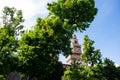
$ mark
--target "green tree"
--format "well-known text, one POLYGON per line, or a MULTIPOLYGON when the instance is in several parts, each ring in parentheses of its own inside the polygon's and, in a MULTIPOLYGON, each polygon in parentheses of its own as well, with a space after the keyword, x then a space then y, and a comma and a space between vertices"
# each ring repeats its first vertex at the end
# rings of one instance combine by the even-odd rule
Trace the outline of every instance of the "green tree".
MULTIPOLYGON (((4 73, 9 72, 10 64, 11 66, 11 61, 12 61, 11 58, 13 54, 12 54, 15 48, 14 44, 15 46, 16 44, 16 42, 14 36, 10 36, 7 34, 7 30, 3 28, 0 28, 0 36, 1 34, 0 39, 0 54, 1 68, 3 69, 0 69, 0 72, 4 73)), ((13 64, 14 63, 12 63, 12 64, 13 64)))
POLYGON ((19 35, 19 31, 21 31, 21 30, 24 26, 20 24, 23 22, 24 22, 23 15, 22 16, 22 11, 20 10, 18 10, 13 7, 12 8, 5 6, 7 7, 4 7, 3 11, 1 12, 3 12, 1 17, 2 19, 2 24, 4 25, 1 25, 5 28, 6 28, 7 31, 9 35, 15 36, 14 35, 16 36, 19 35))
POLYGON ((93 20, 95 15, 96 15, 97 11, 97 8, 95 8, 95 4, 94 0, 58 0, 57 2, 49 3, 48 4, 48 9, 50 12, 49 11, 49 16, 53 15, 57 16, 61 17, 60 18, 63 22, 67 22, 70 26, 67 26, 67 29, 71 31, 75 31, 78 30, 83 31, 87 28, 88 28, 90 24, 93 20))
MULTIPOLYGON (((1 39, 1 46, 2 44, 2 42, 6 44, 3 45, 5 47, 4 52, 0 51, 1 57, 0 64, 4 66, 5 64, 9 64, 8 63, 4 63, 4 59, 6 62, 8 58, 9 61, 13 60, 8 68, 11 72, 10 66, 15 63, 12 55, 17 56, 17 57, 19 60, 17 67, 18 67, 20 72, 22 72, 31 77, 34 78, 34 77, 39 79, 42 80, 48 79, 49 75, 53 75, 56 71, 53 66, 57 67, 59 63, 58 60, 58 55, 62 53, 65 55, 67 55, 71 53, 70 42, 71 37, 74 32, 78 30, 83 31, 87 28, 89 27, 89 25, 93 20, 97 12, 97 10, 95 7, 94 0, 88 1, 90 0, 75 0, 77 1, 71 0, 65 0, 67 1, 61 0, 56 1, 58 2, 49 3, 48 5, 48 9, 50 12, 49 16, 43 19, 39 18, 37 19, 37 23, 34 27, 34 30, 31 30, 27 32, 24 34, 23 35, 19 42, 19 46, 20 46, 16 51, 17 45, 17 40, 15 39, 18 34, 18 33, 23 27, 20 23, 24 21, 23 19, 22 12, 21 10, 18 11, 14 8, 5 7, 3 11, 3 17, 2 15, 3 23, 3 27, 5 30, 5 31, 1 29, 1 33, 3 36, 4 32, 6 32, 5 34, 7 38, 4 39, 8 41, 8 42, 2 41, 2 36, 1 39), (7 54, 10 55, 4 58, 2 55, 4 54, 7 54), (17 54, 14 53, 17 51, 17 53, 17 54), (9 56, 11 56, 10 58, 9 60, 9 56), (11 47, 12 49, 8 48, 11 47)), ((3 49, 3 47, 0 48, 3 49)), ((5 69, 7 69, 6 66, 5 69)))
POLYGON ((100 65, 102 64, 101 52, 100 54, 99 50, 95 50, 93 46, 94 41, 89 39, 90 38, 86 35, 85 34, 83 45, 83 53, 80 58, 81 58, 80 60, 80 64, 77 64, 73 65, 65 71, 63 76, 62 79, 63 80, 74 80, 72 79, 77 80, 98 80, 102 78, 103 76, 102 71, 100 71, 104 68, 100 65))
POLYGON ((90 64, 92 66, 93 66, 97 64, 102 62, 100 50, 99 49, 95 50, 94 45, 93 47, 94 42, 92 39, 91 41, 87 35, 85 35, 84 38, 83 47, 83 51, 82 58, 88 66, 90 64))
POLYGON ((24 20, 22 18, 22 14, 21 10, 18 10, 18 11, 14 8, 5 7, 3 10, 3 13, 1 19, 2 19, 2 23, 1 21, 2 25, 0 27, 0 69, 1 67, 0 71, 0 74, 7 76, 9 73, 15 70, 17 70, 18 60, 16 53, 17 51, 18 44, 18 40, 16 39, 17 37, 16 38, 17 34, 18 36, 17 31, 23 28, 23 26, 19 24, 24 20))
MULTIPOLYGON (((57 69, 54 68, 57 67, 58 63, 61 67, 62 70, 62 66, 58 61, 58 56, 62 51, 65 55, 66 52, 66 54, 70 52, 70 48, 68 43, 69 41, 70 40, 65 38, 68 38, 64 35, 65 31, 63 28, 63 33, 60 32, 62 30, 61 25, 62 25, 59 18, 57 21, 56 19, 48 18, 41 20, 40 18, 36 21, 38 22, 35 27, 34 30, 30 30, 30 31, 25 33, 20 40, 19 45, 20 43, 19 51, 20 59, 19 59, 22 65, 21 67, 23 68, 23 73, 30 75, 28 76, 37 77, 39 79, 45 80, 49 80, 48 79, 51 74, 53 76, 58 74, 54 74, 52 73, 56 73, 57 69), (59 31, 54 30, 56 26, 58 26, 60 27, 60 31, 59 31), (62 35, 63 34, 63 36, 59 36, 62 35), (57 33, 58 32, 60 33, 57 33)), ((61 71, 58 71, 58 73, 61 73, 61 71)), ((63 75, 59 74, 61 75, 60 77, 63 75)))
POLYGON ((65 0, 58 0, 57 2, 49 3, 48 5, 48 9, 50 14, 45 18, 43 19, 39 18, 37 19, 37 23, 34 27, 34 30, 31 30, 25 33, 20 40, 19 43, 20 46, 18 52, 19 50, 19 61, 22 63, 20 64, 22 69, 21 70, 23 71, 31 77, 35 77, 41 80, 46 80, 47 77, 52 74, 53 76, 54 70, 53 63, 56 62, 58 62, 58 55, 62 53, 62 54, 67 55, 71 53, 70 42, 71 37, 74 32, 78 30, 83 31, 87 28, 88 28, 89 24, 93 21, 95 14, 96 16, 97 10, 95 7, 94 0, 88 1, 90 0, 65 0))
POLYGON ((119 80, 120 78, 120 73, 119 75, 120 71, 119 70, 115 65, 113 61, 107 58, 105 58, 103 63, 104 65, 102 73, 103 74, 103 78, 108 80, 112 80, 110 79, 115 80, 119 80))
POLYGON ((64 71, 64 75, 62 76, 62 80, 87 80, 87 72, 84 67, 86 66, 80 65, 78 66, 73 66, 69 67, 64 71))
POLYGON ((83 45, 84 46, 83 49, 83 55, 82 53, 80 64, 76 64, 72 65, 64 71, 64 75, 62 76, 62 80, 119 80, 120 78, 120 67, 116 67, 113 61, 107 58, 106 57, 103 61, 101 55, 101 54, 98 50, 98 53, 93 46, 94 41, 90 39, 89 38, 87 35, 85 35, 83 45))

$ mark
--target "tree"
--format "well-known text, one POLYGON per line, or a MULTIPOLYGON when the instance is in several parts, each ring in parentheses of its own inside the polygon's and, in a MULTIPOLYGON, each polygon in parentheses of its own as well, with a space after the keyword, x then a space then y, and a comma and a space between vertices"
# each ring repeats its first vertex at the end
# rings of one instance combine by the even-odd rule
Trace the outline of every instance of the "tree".
MULTIPOLYGON (((59 64, 58 60, 58 56, 61 52, 65 52, 67 54, 69 50, 70 52, 70 47, 67 45, 70 45, 66 42, 70 40, 68 39, 67 41, 65 38, 64 33, 63 36, 61 36, 59 35, 62 33, 56 33, 56 32, 54 29, 54 33, 53 34, 53 29, 49 27, 51 23, 51 26, 55 29, 57 29, 53 27, 59 26, 57 25, 61 26, 61 22, 60 24, 59 20, 53 19, 52 21, 51 17, 49 20, 48 18, 43 20, 35 26, 34 30, 32 30, 28 32, 25 33, 20 40, 19 45, 20 43, 19 51, 21 58, 20 57, 20 62, 22 62, 22 68, 24 68, 23 71, 27 73, 24 73, 30 75, 28 76, 36 77, 41 79, 46 80, 46 77, 47 79, 49 75, 51 75, 56 72, 57 68, 55 71, 53 66, 55 66, 55 67, 59 64), (62 44, 66 44, 67 46, 62 45, 62 44), (56 21, 58 22, 53 22, 56 21), (60 38, 58 37, 60 36, 60 38)), ((40 20, 41 19, 36 20, 39 22, 40 20)), ((61 28, 60 30, 62 30, 61 28)))
POLYGON ((2 13, 3 11, 1 18, 2 18, 2 22, 4 29, 5 27, 7 31, 9 35, 15 36, 14 35, 16 36, 20 34, 18 33, 24 26, 20 24, 23 22, 24 22, 23 15, 22 16, 22 11, 20 10, 18 10, 13 7, 11 8, 6 6, 6 8, 5 6, 3 10, 2 13))
POLYGON ((23 35, 19 42, 19 60, 21 63, 21 70, 26 72, 24 73, 27 74, 31 77, 34 77, 41 80, 46 80, 47 77, 52 74, 52 76, 54 72, 53 65, 54 62, 58 62, 58 55, 61 54, 67 55, 71 53, 70 42, 71 37, 73 33, 79 29, 80 31, 84 31, 89 25, 93 20, 97 12, 97 10, 94 5, 94 1, 92 0, 90 1, 86 0, 78 0, 74 1, 66 0, 67 1, 61 0, 56 1, 58 2, 49 3, 48 5, 48 9, 50 12, 50 13, 47 17, 42 19, 40 18, 37 19, 37 23, 34 27, 34 30, 31 30, 29 31, 24 34, 23 35), (70 5, 69 3, 68 1, 70 1, 70 5), (72 2, 72 6, 71 4, 72 2))
POLYGON ((77 80, 119 80, 120 78, 120 67, 116 67, 113 61, 107 58, 106 57, 103 61, 101 55, 101 54, 98 50, 98 53, 93 46, 94 41, 90 39, 89 38, 87 35, 85 35, 83 45, 84 46, 83 49, 83 53, 81 57, 81 61, 80 62, 82 63, 78 64, 72 65, 64 71, 64 75, 62 76, 62 80, 74 80, 72 79, 77 80))
POLYGON ((17 33, 17 31, 23 28, 23 26, 19 24, 23 21, 22 14, 21 10, 18 10, 18 11, 14 8, 5 7, 3 10, 2 18, 1 16, 2 22, 0 22, 4 25, 0 26, 0 64, 1 62, 0 66, 1 70, 0 68, 0 74, 4 75, 5 76, 6 76, 11 72, 15 70, 17 70, 18 60, 18 59, 16 55, 18 44, 18 40, 16 39, 17 33))
POLYGON ((67 27, 68 30, 73 31, 79 30, 82 31, 86 30, 86 28, 88 28, 90 24, 94 19, 94 15, 95 16, 97 12, 97 8, 95 8, 95 4, 94 0, 58 0, 57 2, 49 3, 48 4, 48 10, 50 11, 49 13, 50 17, 52 15, 59 16, 61 20, 65 22, 66 20, 68 23, 69 24, 72 26, 67 27))
POLYGON ((11 37, 8 35, 6 29, 2 28, 0 30, 0 36, 1 34, 0 39, 0 54, 1 68, 2 68, 0 72, 4 73, 3 74, 7 71, 9 71, 9 67, 10 67, 8 63, 8 62, 11 63, 10 60, 12 54, 11 53, 14 49, 14 45, 13 47, 9 47, 15 44, 12 43, 16 40, 13 39, 15 38, 11 36, 11 37), (6 69, 7 69, 7 70, 6 71, 6 69))
MULTIPOLYGON (((65 0, 67 1, 61 0, 56 1, 58 2, 49 3, 48 5, 48 9, 50 12, 49 16, 43 19, 39 18, 37 20, 37 24, 34 26, 34 30, 31 30, 25 33, 21 38, 19 42, 19 48, 17 49, 18 46, 17 43, 9 47, 14 47, 13 52, 11 49, 9 53, 10 54, 17 53, 17 54, 13 55, 18 57, 16 58, 19 60, 17 66, 18 69, 19 67, 19 71, 32 78, 36 78, 42 80, 48 79, 49 75, 52 75, 56 73, 56 71, 53 66, 57 67, 59 63, 58 60, 58 55, 62 53, 62 54, 67 55, 71 53, 70 42, 71 37, 74 32, 78 30, 83 31, 86 29, 93 20, 97 12, 97 10, 95 7, 94 0, 88 1, 90 0, 75 0, 77 1, 71 0, 65 0)), ((15 39, 19 30, 23 28, 23 27, 20 23, 24 21, 22 15, 22 11, 18 11, 14 8, 11 8, 5 7, 3 11, 3 17, 2 15, 3 22, 3 26, 9 36, 10 37, 14 37, 15 42, 17 42, 17 40, 15 39)), ((1 64, 4 65, 2 61, 1 59, 1 64)), ((12 56, 10 60, 12 60, 13 57, 14 56, 12 56)), ((5 49, 8 50, 10 49, 5 49)))
POLYGON ((102 75, 103 77, 102 73, 101 68, 102 70, 102 65, 101 67, 102 62, 101 53, 100 54, 99 50, 95 50, 93 46, 94 41, 89 39, 90 38, 86 35, 85 34, 83 45, 83 52, 80 58, 81 58, 80 61, 80 63, 75 65, 70 66, 70 68, 69 68, 65 71, 63 76, 62 79, 63 80, 74 80, 72 79, 77 80, 97 80, 101 79, 102 75))
POLYGON ((103 63, 104 65, 102 73, 104 78, 104 79, 111 80, 111 79, 114 80, 119 80, 120 78, 120 74, 119 76, 120 71, 119 70, 115 65, 113 61, 107 58, 105 58, 103 63))
POLYGON ((97 64, 102 62, 100 50, 99 52, 99 49, 95 50, 95 48, 93 46, 94 41, 89 39, 89 38, 86 34, 84 37, 83 47, 83 51, 82 58, 88 66, 90 64, 92 66, 93 66, 97 64))

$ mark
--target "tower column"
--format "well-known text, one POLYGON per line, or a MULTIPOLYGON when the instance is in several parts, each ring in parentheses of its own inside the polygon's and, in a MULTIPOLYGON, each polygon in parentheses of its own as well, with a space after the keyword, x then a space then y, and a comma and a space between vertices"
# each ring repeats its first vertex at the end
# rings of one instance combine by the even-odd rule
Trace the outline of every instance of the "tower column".
POLYGON ((73 35, 72 38, 71 49, 72 47, 72 54, 67 56, 66 59, 66 63, 72 65, 70 64, 74 64, 74 61, 78 60, 79 58, 80 60, 80 56, 82 52, 81 51, 81 46, 78 42, 78 38, 77 40, 76 35, 73 35))

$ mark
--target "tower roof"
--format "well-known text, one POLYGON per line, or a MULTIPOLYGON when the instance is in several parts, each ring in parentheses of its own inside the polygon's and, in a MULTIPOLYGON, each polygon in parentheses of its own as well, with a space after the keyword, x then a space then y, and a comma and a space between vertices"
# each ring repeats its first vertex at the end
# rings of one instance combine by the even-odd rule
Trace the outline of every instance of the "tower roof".
POLYGON ((75 33, 72 37, 72 39, 76 39, 76 36, 75 33))

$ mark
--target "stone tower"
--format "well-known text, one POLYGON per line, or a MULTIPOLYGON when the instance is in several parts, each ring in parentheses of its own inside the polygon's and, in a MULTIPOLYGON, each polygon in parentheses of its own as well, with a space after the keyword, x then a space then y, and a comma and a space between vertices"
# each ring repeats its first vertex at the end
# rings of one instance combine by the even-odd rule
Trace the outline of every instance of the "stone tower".
POLYGON ((66 58, 66 63, 70 65, 75 64, 73 63, 79 59, 82 52, 81 51, 81 46, 78 42, 78 38, 77 40, 76 35, 73 35, 72 38, 71 49, 72 47, 72 54, 68 55, 66 58))

